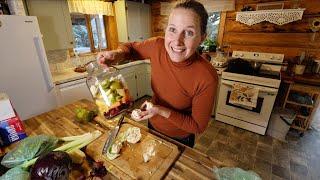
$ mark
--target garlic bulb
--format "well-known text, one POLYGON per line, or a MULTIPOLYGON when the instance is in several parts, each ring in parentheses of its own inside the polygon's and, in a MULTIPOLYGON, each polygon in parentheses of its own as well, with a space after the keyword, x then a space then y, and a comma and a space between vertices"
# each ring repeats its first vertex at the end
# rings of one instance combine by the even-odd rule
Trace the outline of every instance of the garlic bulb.
POLYGON ((143 156, 144 162, 148 162, 151 158, 153 156, 155 156, 155 150, 156 142, 153 140, 149 141, 148 141, 145 146, 143 150, 143 156))
POLYGON ((127 142, 134 144, 138 142, 141 138, 141 135, 140 128, 136 127, 131 127, 129 128, 128 128, 126 132, 127 136, 126 141, 127 139, 127 142))
POLYGON ((139 109, 134 109, 131 114, 131 117, 135 120, 139 120, 141 118, 140 113, 143 112, 139 109))

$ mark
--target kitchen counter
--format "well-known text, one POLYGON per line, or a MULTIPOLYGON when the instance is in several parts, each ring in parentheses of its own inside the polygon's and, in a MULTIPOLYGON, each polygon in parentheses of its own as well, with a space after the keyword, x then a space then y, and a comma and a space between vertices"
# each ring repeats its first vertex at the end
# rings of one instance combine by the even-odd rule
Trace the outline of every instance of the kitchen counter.
MULTIPOLYGON (((71 81, 80 79, 84 78, 88 75, 87 72, 82 73, 74 72, 74 69, 72 68, 59 72, 53 72, 52 75, 54 84, 58 85, 59 84, 65 83, 71 81)), ((132 62, 119 65, 116 65, 117 68, 122 69, 131 66, 145 63, 150 64, 150 60, 137 60, 139 61, 134 61, 132 62)))
MULTIPOLYGON (((105 132, 110 129, 107 127, 112 127, 116 122, 112 121, 109 125, 108 123, 103 124, 97 123, 103 119, 102 117, 98 117, 99 120, 83 124, 77 122, 74 119, 75 114, 74 113, 75 109, 79 107, 93 108, 96 106, 93 102, 86 100, 82 100, 50 111, 29 119, 23 122, 26 132, 29 136, 41 134, 47 134, 54 135, 59 137, 83 134, 90 131, 99 130, 105 132)), ((165 177, 165 179, 214 179, 214 175, 212 169, 220 163, 217 162, 208 156, 198 151, 188 147, 182 145, 170 139, 155 132, 154 134, 160 136, 160 137, 176 144, 182 152, 174 163, 165 177)), ((6 152, 14 147, 17 144, 13 144, 3 150, 6 152)), ((127 119, 138 126, 143 126, 129 119, 127 119)), ((109 174, 111 179, 117 179, 114 175, 109 174)), ((150 130, 149 132, 154 132, 150 130)))
POLYGON ((281 72, 281 80, 282 80, 288 83, 294 83, 292 82, 307 84, 311 85, 320 86, 320 74, 308 74, 298 75, 290 76, 285 72, 281 72))

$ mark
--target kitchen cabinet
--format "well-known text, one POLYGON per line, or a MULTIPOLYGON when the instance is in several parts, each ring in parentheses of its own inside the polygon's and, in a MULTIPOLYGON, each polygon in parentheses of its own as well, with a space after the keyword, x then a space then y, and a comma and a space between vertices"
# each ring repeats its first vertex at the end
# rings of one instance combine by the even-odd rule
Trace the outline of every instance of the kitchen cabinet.
POLYGON ((151 68, 150 64, 148 64, 146 65, 147 73, 146 78, 147 76, 146 83, 147 84, 146 91, 147 95, 152 96, 153 96, 153 93, 151 85, 151 68))
POLYGON ((30 16, 37 16, 41 32, 43 36, 43 39, 46 51, 51 50, 62 49, 66 49, 73 48, 73 39, 71 18, 68 7, 67 0, 26 0, 27 8, 30 16))
POLYGON ((79 100, 84 99, 93 100, 89 90, 86 84, 86 78, 84 78, 82 79, 76 80, 60 84, 57 85, 56 88, 57 95, 58 105, 61 106, 72 103, 79 100))
POLYGON ((151 79, 150 74, 150 64, 146 63, 141 63, 143 64, 139 64, 133 65, 120 69, 120 72, 123 76, 126 81, 128 87, 130 91, 130 93, 134 100, 136 100, 146 95, 152 96, 151 84, 150 79, 151 79))
POLYGON ((138 93, 136 79, 136 74, 134 72, 131 72, 127 73, 122 73, 123 77, 125 80, 131 95, 133 99, 134 100, 138 99, 138 93))
POLYGON ((118 32, 119 42, 138 41, 142 41, 147 39, 151 37, 151 16, 150 5, 142 3, 135 2, 129 1, 114 1, 117 25, 118 32))

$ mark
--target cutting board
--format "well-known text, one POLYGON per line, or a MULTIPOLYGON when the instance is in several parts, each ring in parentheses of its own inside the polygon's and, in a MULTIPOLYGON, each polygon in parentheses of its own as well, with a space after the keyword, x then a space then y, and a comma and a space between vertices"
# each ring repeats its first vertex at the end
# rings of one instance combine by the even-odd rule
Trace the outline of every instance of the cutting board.
MULTIPOLYGON (((99 138, 89 145, 88 145, 86 149, 86 153, 96 161, 103 161, 105 166, 112 174, 121 179, 161 179, 166 173, 169 169, 171 165, 175 162, 178 157, 180 153, 177 146, 158 137, 148 132, 148 130, 144 128, 140 128, 142 136, 141 140, 137 144, 132 144, 126 143, 122 148, 119 157, 113 160, 109 160, 106 156, 102 155, 102 150, 105 143, 108 137, 109 133, 107 132, 105 133, 99 138), (156 142, 155 151, 155 156, 153 156, 149 162, 143 162, 143 152, 147 145, 151 141, 156 142)), ((125 131, 130 127, 134 127, 134 125, 127 123, 122 124, 118 135, 125 131)))

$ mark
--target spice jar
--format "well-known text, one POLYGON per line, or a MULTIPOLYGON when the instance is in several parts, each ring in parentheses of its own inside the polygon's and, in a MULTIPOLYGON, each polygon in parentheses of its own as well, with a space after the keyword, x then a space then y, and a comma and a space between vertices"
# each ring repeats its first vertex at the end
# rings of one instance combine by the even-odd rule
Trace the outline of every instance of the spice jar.
POLYGON ((116 67, 102 68, 95 60, 87 65, 86 69, 88 74, 86 81, 88 87, 91 93, 93 99, 95 103, 98 107, 100 115, 104 115, 108 120, 114 117, 128 109, 133 103, 132 98, 129 92, 129 90, 124 78, 119 72, 119 71, 116 67))

